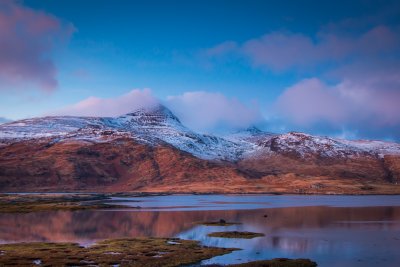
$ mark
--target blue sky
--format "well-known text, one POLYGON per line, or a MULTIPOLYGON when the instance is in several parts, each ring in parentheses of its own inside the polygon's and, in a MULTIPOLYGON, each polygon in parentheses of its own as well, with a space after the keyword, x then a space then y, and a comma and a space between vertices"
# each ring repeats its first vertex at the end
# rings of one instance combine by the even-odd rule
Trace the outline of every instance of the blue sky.
POLYGON ((220 125, 236 128, 256 124, 269 131, 298 131, 354 138, 399 139, 400 135, 400 77, 400 5, 393 1, 182 1, 39 0, 6 1, 0 5, 0 36, 6 43, 0 42, 5 60, 0 59, 0 117, 15 119, 62 113, 68 115, 112 115, 135 108, 135 104, 104 114, 87 99, 93 97, 107 102, 95 101, 102 104, 135 96, 131 103, 137 103, 136 98, 151 96, 163 102, 184 119, 185 124, 199 131, 213 131, 220 125), (1 32, 1 22, 12 25, 1 32), (81 107, 89 102, 91 107, 77 108, 77 103, 81 107), (23 30, 36 25, 36 30, 23 30), (201 115, 206 118, 197 124, 201 115), (135 89, 139 91, 129 95, 135 89))

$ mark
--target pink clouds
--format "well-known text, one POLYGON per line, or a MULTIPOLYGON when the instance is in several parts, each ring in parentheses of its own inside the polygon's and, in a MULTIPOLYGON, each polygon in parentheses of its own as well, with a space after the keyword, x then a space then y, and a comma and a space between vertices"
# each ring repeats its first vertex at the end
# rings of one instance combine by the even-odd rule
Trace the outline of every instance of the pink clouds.
POLYGON ((146 107, 153 106, 160 102, 154 97, 149 89, 135 89, 125 94, 117 97, 111 98, 100 98, 92 96, 77 103, 73 105, 69 106, 57 111, 53 112, 52 115, 59 115, 82 116, 91 116, 110 117, 122 115, 130 112, 134 110, 142 107, 146 107))
POLYGON ((172 96, 168 97, 166 103, 170 108, 181 120, 187 127, 200 131, 211 131, 220 128, 230 129, 245 128, 258 123, 263 120, 262 116, 257 105, 250 107, 245 105, 235 98, 229 98, 219 93, 214 93, 199 91, 195 92, 187 92, 177 96, 172 96))
POLYGON ((335 32, 323 31, 319 32, 313 37, 300 33, 296 33, 281 31, 271 32, 260 37, 249 40, 241 44, 231 41, 224 42, 206 50, 205 56, 211 58, 222 57, 228 54, 236 54, 248 59, 254 67, 260 67, 279 72, 295 69, 307 69, 321 65, 326 63, 341 64, 346 61, 350 61, 362 59, 366 57, 378 57, 397 49, 400 45, 400 34, 394 30, 384 25, 377 25, 364 32, 352 35, 346 35, 335 32))
POLYGON ((269 67, 274 70, 281 71, 297 65, 307 65, 312 62, 310 58, 319 56, 314 54, 315 46, 311 39, 301 34, 288 34, 276 32, 262 36, 261 38, 250 40, 243 45, 242 52, 248 57, 249 57, 254 66, 260 67, 269 67))
POLYGON ((381 25, 372 28, 365 33, 354 36, 347 36, 326 32, 322 32, 318 33, 315 39, 302 34, 296 33, 275 32, 267 34, 259 38, 250 40, 243 44, 242 49, 242 53, 247 56, 254 65, 269 68, 276 71, 282 71, 293 68, 316 66, 320 64, 331 62, 337 64, 341 64, 343 60, 375 56, 397 49, 400 44, 400 35, 389 28, 381 25))
MULTIPOLYGON (((382 127, 396 127, 400 125, 400 91, 397 89, 380 87, 374 84, 374 80, 367 77, 362 83, 355 80, 346 80, 336 85, 328 86, 320 80, 316 78, 302 80, 298 83, 286 89, 277 101, 276 106, 278 114, 294 124, 304 127, 308 127, 319 123, 323 123, 338 127, 345 127, 352 128, 352 125, 357 125, 360 131, 372 128, 378 130, 382 127)), ((400 79, 397 84, 400 86, 400 79)))
POLYGON ((290 87, 281 95, 277 101, 277 106, 281 115, 288 117, 293 122, 296 124, 305 125, 310 125, 323 120, 327 120, 334 123, 342 121, 347 111, 345 107, 341 107, 342 103, 340 94, 337 90, 330 88, 317 78, 303 80, 296 84, 290 87))
POLYGON ((53 91, 58 85, 56 78, 57 70, 53 61, 51 58, 51 54, 57 43, 68 39, 74 30, 73 25, 64 25, 56 18, 43 12, 37 11, 23 6, 12 0, 8 0, 0 2, 0 89, 5 89, 10 85, 20 85, 33 84, 46 91, 53 91))

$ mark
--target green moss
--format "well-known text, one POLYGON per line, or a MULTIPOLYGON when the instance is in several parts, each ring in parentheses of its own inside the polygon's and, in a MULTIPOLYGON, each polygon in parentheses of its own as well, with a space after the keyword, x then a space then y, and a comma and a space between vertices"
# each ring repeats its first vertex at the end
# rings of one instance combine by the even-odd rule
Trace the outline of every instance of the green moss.
POLYGON ((94 265, 107 266, 116 264, 132 266, 141 266, 145 267, 158 266, 179 266, 185 264, 192 264, 212 257, 229 253, 235 249, 218 248, 201 246, 197 241, 183 240, 172 238, 140 238, 136 239, 124 239, 106 240, 86 248, 74 243, 24 243, 0 245, 0 250, 3 254, 0 258, 0 266, 6 266, 10 265, 19 266, 32 266, 35 260, 40 260, 42 266, 94 265))
POLYGON ((296 259, 276 258, 278 259, 266 260, 256 261, 247 263, 239 264, 229 265, 227 266, 234 267, 316 267, 317 265, 318 264, 308 259, 296 259))
POLYGON ((227 231, 225 232, 214 232, 207 235, 211 237, 230 238, 238 238, 251 239, 257 237, 261 237, 265 235, 261 233, 246 232, 232 231, 227 231))

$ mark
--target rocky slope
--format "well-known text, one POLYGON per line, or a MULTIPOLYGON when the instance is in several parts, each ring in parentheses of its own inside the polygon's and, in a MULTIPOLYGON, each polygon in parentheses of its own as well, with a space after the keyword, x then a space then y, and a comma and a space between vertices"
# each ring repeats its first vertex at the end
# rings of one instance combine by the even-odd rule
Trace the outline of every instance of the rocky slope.
POLYGON ((397 184, 400 179, 400 144, 379 141, 352 141, 313 136, 302 133, 275 134, 263 132, 255 128, 221 137, 196 133, 183 126, 177 117, 161 105, 139 110, 116 118, 51 117, 28 119, 0 125, 0 191, 137 191, 160 192, 273 192, 296 193, 399 193, 400 189, 397 184))

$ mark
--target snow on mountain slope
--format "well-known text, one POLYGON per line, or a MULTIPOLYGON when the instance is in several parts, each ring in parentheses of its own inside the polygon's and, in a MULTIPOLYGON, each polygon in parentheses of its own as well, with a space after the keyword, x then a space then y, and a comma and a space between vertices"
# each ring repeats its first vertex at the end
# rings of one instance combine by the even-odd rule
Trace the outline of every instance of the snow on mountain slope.
POLYGON ((113 129, 113 118, 82 117, 58 116, 56 117, 48 117, 28 119, 22 120, 0 125, 0 140, 6 140, 33 139, 47 137, 53 137, 68 138, 80 136, 90 138, 96 138, 99 131, 113 129))
POLYGON ((162 141, 170 144, 182 150, 190 153, 201 158, 210 159, 219 159, 236 160, 243 151, 241 146, 233 142, 214 136, 195 133, 181 124, 178 118, 169 110, 160 104, 159 106, 138 110, 132 113, 127 114, 117 118, 116 119, 122 129, 128 129, 136 136, 151 143, 155 143, 162 141))
POLYGON ((381 141, 355 140, 356 141, 350 140, 338 139, 320 136, 315 136, 303 133, 293 132, 284 134, 273 134, 257 135, 245 139, 246 141, 251 142, 257 145, 260 148, 246 154, 246 156, 256 156, 260 154, 283 153, 289 153, 296 154, 301 157, 317 156, 322 157, 349 157, 365 155, 376 156, 381 157, 388 154, 400 155, 400 144, 381 141))
POLYGON ((0 140, 8 140, 31 139, 47 137, 56 137, 62 139, 73 139, 98 141, 109 140, 122 135, 127 135, 138 141, 154 145, 164 142, 174 146, 179 149, 190 153, 198 157, 206 159, 215 159, 236 160, 243 151, 241 146, 233 142, 215 136, 199 134, 192 131, 182 125, 177 117, 170 111, 162 105, 153 107, 140 109, 128 114, 114 118, 84 117, 49 117, 29 119, 14 122, 6 124, 0 126, 0 140))
POLYGON ((72 132, 77 131, 86 127, 99 128, 104 127, 104 123, 102 118, 66 117, 48 117, 28 119, 13 122, 4 124, 0 126, 0 138, 5 139, 9 139, 18 138, 25 139, 46 137, 59 136, 64 136, 72 132))
POLYGON ((398 143, 388 142, 384 141, 368 140, 354 140, 336 139, 341 143, 349 145, 370 153, 374 153, 381 157, 385 155, 400 155, 400 144, 398 143))
POLYGON ((400 144, 380 141, 353 141, 308 135, 303 133, 274 134, 261 131, 254 127, 235 133, 220 137, 196 133, 182 125, 178 118, 169 110, 161 105, 143 108, 119 117, 110 118, 90 117, 73 117, 65 116, 36 118, 17 121, 0 125, 0 140, 11 142, 20 140, 41 138, 48 137, 56 140, 89 140, 97 142, 109 141, 121 136, 128 136, 140 142, 152 145, 167 143, 181 150, 203 159, 218 159, 234 161, 243 158, 252 157, 274 153, 293 153, 301 157, 317 156, 322 157, 348 157, 366 155, 381 157, 386 154, 400 154, 400 144))

